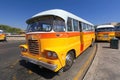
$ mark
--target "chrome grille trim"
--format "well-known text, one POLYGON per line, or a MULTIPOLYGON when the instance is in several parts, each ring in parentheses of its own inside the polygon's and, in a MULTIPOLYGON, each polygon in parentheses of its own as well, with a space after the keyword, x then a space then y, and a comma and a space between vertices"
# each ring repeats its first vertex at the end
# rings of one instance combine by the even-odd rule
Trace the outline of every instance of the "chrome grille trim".
POLYGON ((29 52, 33 54, 39 54, 39 45, 38 42, 39 44, 38 40, 28 40, 29 52))

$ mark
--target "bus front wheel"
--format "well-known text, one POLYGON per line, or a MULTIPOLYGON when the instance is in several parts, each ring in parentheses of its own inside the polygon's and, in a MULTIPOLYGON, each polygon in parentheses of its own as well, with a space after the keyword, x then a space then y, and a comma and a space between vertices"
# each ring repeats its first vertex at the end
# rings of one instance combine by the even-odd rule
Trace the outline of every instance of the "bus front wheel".
POLYGON ((68 71, 66 70, 70 69, 73 64, 74 60, 74 53, 75 52, 72 51, 68 52, 68 53, 66 57, 66 64, 64 68, 63 67, 63 71, 68 71))
POLYGON ((94 40, 92 40, 91 43, 90 47, 93 47, 94 45, 94 40))

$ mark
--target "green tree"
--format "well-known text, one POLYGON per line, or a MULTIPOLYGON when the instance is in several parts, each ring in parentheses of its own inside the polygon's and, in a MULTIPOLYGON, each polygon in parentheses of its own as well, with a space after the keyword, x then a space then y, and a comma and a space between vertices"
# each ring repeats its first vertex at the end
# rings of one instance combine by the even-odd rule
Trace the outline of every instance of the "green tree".
POLYGON ((18 34, 22 31, 24 31, 22 29, 13 27, 6 25, 1 24, 0 27, 0 29, 5 31, 7 33, 18 34))

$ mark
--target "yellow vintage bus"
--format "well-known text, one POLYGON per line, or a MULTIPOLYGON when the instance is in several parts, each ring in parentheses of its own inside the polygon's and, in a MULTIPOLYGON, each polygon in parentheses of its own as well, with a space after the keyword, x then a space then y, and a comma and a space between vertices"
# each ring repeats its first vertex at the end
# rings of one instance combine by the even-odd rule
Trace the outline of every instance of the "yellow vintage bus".
POLYGON ((95 39, 94 25, 91 23, 81 18, 76 16, 73 14, 63 10, 59 9, 54 9, 52 10, 44 11, 37 14, 32 17, 26 21, 28 25, 26 35, 26 44, 20 45, 21 51, 21 56, 23 60, 33 63, 51 70, 55 72, 60 71, 65 71, 69 69, 72 65, 76 57, 77 57, 85 50, 90 46, 93 46, 95 39))
POLYGON ((113 38, 115 38, 115 27, 112 25, 99 25, 98 27, 97 25, 96 32, 96 40, 99 41, 106 41, 111 42, 109 41, 113 38))
POLYGON ((115 36, 118 38, 120 38, 120 26, 115 26, 115 36))
POLYGON ((6 40, 6 35, 3 30, 0 30, 0 41, 2 41, 6 40))

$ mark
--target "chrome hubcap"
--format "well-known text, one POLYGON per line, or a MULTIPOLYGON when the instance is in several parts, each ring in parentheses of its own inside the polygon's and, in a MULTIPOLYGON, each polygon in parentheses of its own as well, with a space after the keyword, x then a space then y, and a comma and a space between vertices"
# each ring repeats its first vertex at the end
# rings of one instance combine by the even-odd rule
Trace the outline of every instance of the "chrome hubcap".
POLYGON ((67 55, 66 60, 66 64, 69 68, 71 66, 73 62, 72 57, 71 55, 67 55))

